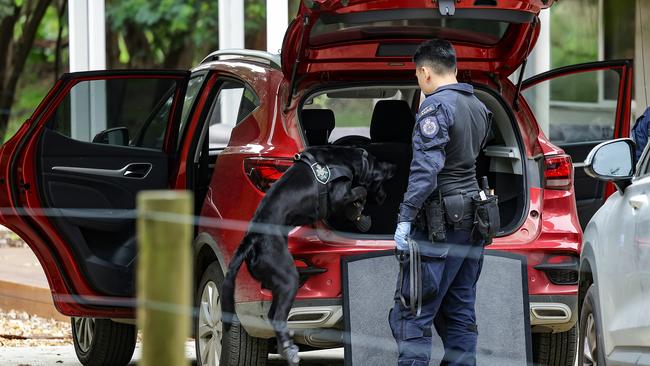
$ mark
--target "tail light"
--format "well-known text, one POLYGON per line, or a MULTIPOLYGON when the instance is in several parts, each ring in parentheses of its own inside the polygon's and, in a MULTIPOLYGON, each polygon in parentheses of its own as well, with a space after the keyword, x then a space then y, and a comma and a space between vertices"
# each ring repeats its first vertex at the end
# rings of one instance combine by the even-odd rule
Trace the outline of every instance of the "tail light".
POLYGON ((279 179, 293 163, 293 159, 279 158, 252 157, 244 159, 244 170, 250 181, 254 184, 256 188, 263 192, 267 191, 273 183, 279 179))
POLYGON ((570 155, 556 155, 545 158, 545 169, 544 173, 545 181, 545 189, 564 190, 569 190, 573 183, 573 167, 570 155))

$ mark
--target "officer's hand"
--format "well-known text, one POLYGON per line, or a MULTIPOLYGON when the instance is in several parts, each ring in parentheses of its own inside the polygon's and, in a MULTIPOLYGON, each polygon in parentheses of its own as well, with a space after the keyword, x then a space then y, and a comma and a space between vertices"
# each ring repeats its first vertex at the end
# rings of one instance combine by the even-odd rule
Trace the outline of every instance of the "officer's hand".
POLYGON ((398 223, 394 236, 395 241, 397 249, 404 251, 408 251, 409 247, 408 242, 408 238, 410 234, 411 228, 411 222, 405 221, 398 223))

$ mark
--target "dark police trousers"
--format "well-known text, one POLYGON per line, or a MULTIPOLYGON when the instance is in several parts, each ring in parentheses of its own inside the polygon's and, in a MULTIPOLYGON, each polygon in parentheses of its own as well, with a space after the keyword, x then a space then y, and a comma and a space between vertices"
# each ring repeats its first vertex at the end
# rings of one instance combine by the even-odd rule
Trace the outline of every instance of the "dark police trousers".
MULTIPOLYGON (((397 293, 395 303, 389 314, 389 321, 393 335, 397 342, 399 355, 398 366, 428 366, 432 348, 432 323, 444 343, 445 353, 441 365, 476 365, 476 356, 477 332, 475 311, 476 283, 479 277, 483 261, 483 241, 475 242, 471 240, 470 231, 463 229, 456 231, 448 229, 446 235, 448 240, 444 243, 430 243, 425 233, 416 230, 411 237, 419 243, 422 261, 422 310, 420 316, 413 315, 410 310, 402 304, 397 293)), ((402 269, 402 292, 408 302, 409 282, 409 267, 407 262, 402 269)))

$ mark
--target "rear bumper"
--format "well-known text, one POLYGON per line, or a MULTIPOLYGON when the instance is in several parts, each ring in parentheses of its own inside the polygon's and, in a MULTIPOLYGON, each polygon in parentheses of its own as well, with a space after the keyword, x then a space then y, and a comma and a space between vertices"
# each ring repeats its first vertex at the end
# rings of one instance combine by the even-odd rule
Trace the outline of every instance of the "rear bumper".
MULTIPOLYGON (((321 300, 296 301, 289 314, 288 325, 295 335, 294 337, 297 342, 319 348, 332 348, 341 346, 343 342, 343 311, 340 299, 323 299, 321 300)), ((248 333, 252 336, 262 338, 271 338, 275 336, 267 315, 271 304, 270 300, 254 302, 238 303, 236 307, 237 316, 248 333)))
MULTIPOLYGON (((320 300, 296 301, 290 313, 288 322, 289 328, 294 331, 297 342, 319 348, 330 348, 339 346, 343 343, 344 327, 343 311, 340 299, 324 299, 320 300)), ((577 306, 577 296, 540 296, 534 295, 529 297, 530 307, 530 317, 532 332, 537 333, 564 332, 570 330, 576 323, 578 315, 577 306)), ((236 310, 238 317, 249 334, 256 337, 265 338, 271 338, 275 336, 267 315, 271 305, 271 301, 257 301, 236 304, 236 310)))

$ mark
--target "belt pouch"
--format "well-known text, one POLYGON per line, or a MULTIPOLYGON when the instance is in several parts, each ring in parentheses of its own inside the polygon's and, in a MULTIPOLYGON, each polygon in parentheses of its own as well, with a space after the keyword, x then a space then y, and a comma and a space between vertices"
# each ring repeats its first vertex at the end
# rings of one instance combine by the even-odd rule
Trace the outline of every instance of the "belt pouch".
POLYGON ((462 223, 464 215, 465 208, 464 201, 464 196, 461 194, 456 194, 458 195, 447 196, 443 198, 444 205, 444 209, 446 217, 447 223, 454 226, 454 230, 458 230, 462 223))
POLYGON ((472 198, 475 211, 475 215, 474 219, 475 223, 474 229, 475 235, 475 239, 481 239, 485 240, 485 245, 489 245, 500 229, 500 218, 498 204, 498 197, 495 195, 491 195, 487 196, 487 199, 482 199, 477 195, 472 198))
POLYGON ((444 213, 442 203, 438 201, 432 200, 425 203, 425 213, 428 231, 428 236, 430 241, 435 242, 442 242, 446 241, 446 235, 444 213))

